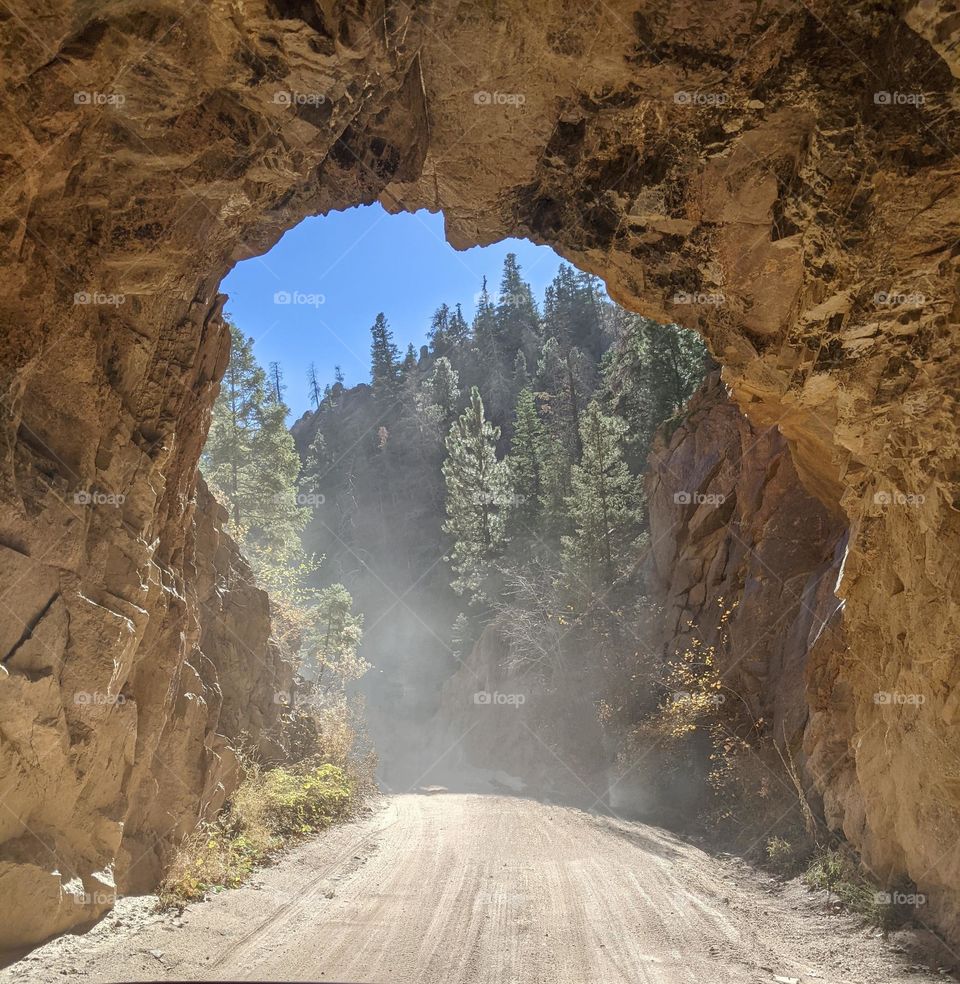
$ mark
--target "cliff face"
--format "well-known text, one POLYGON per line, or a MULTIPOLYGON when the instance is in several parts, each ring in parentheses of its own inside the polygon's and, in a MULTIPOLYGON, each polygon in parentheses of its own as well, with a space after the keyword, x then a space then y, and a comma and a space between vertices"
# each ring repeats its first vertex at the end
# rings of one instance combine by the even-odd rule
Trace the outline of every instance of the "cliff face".
MULTIPOLYGON (((111 592, 74 558, 73 567, 55 568, 31 557, 24 546, 3 546, 5 601, 12 611, 32 614, 20 637, 5 639, 0 698, 0 786, 3 802, 0 892, 12 901, 0 932, 0 947, 23 945, 91 920, 111 907, 115 893, 143 890, 155 886, 172 845, 220 807, 238 778, 232 743, 243 734, 268 732, 280 711, 273 695, 290 687, 290 670, 270 637, 270 606, 232 540, 221 530, 226 515, 199 480, 184 516, 176 567, 151 559, 125 588, 125 597, 111 592)), ((91 514, 82 521, 96 528, 95 509, 118 511, 123 507, 105 503, 75 507, 72 502, 62 509, 91 514)), ((122 554, 117 543, 112 554, 104 551, 105 568, 118 567, 122 554)))
MULTIPOLYGON (((959 866, 952 850, 947 801, 927 783, 951 784, 954 689, 944 691, 918 667, 893 670, 882 652, 864 653, 860 612, 842 597, 857 533, 837 510, 826 507, 799 483, 789 447, 777 427, 757 427, 740 413, 717 378, 710 379, 691 402, 686 417, 672 434, 659 440, 651 456, 648 483, 652 549, 650 569, 653 600, 665 607, 660 629, 666 655, 685 646, 693 636, 716 644, 720 611, 732 609, 719 667, 726 681, 767 724, 767 730, 789 746, 811 796, 818 797, 827 823, 861 848, 865 861, 879 878, 913 877, 928 900, 920 919, 936 921, 950 933, 957 926, 959 866), (928 869, 917 868, 909 858, 929 857, 928 869)), ((871 608, 875 615, 907 588, 884 585, 880 567, 871 608)), ((938 616, 933 616, 927 633, 939 633, 938 616)))
POLYGON ((4 134, 0 275, 0 475, 4 678, 3 783, 19 796, 0 821, 5 877, 15 877, 23 912, 35 897, 47 932, 81 920, 52 905, 63 871, 100 871, 106 858, 131 871, 159 821, 145 818, 179 786, 161 762, 199 774, 209 711, 201 709, 191 521, 196 461, 225 351, 215 288, 233 261, 261 252, 301 217, 378 198, 393 209, 443 208, 450 242, 462 247, 516 234, 552 244, 571 261, 603 277, 620 302, 662 320, 677 320, 704 333, 752 427, 779 426, 799 482, 850 530, 839 582, 845 645, 816 652, 813 709, 829 813, 876 868, 910 875, 935 900, 930 911, 943 927, 957 927, 960 862, 954 844, 960 816, 960 665, 958 661, 957 326, 960 222, 955 16, 949 3, 907 2, 894 9, 864 2, 614 0, 591 9, 571 0, 524 3, 253 2, 239 6, 104 2, 93 7, 11 0, 0 20, 4 134), (84 708, 72 699, 80 691, 131 699, 84 708), (875 702, 876 692, 915 697, 913 703, 875 702), (847 757, 838 775, 825 748, 847 757), (74 498, 124 495, 122 504, 74 498), (91 725, 91 713, 125 726, 91 725))
POLYGON ((798 754, 813 696, 807 691, 812 649, 840 660, 848 647, 843 632, 843 604, 835 595, 848 540, 844 519, 807 493, 798 479, 787 444, 776 427, 754 427, 731 400, 717 375, 712 375, 691 400, 681 424, 658 438, 650 457, 647 484, 651 547, 648 569, 652 600, 663 608, 656 625, 666 656, 686 648, 695 638, 718 647, 724 681, 748 703, 754 718, 763 718, 779 742, 785 738, 798 754), (719 625, 723 613, 730 612, 725 624, 726 643, 721 647, 719 625))

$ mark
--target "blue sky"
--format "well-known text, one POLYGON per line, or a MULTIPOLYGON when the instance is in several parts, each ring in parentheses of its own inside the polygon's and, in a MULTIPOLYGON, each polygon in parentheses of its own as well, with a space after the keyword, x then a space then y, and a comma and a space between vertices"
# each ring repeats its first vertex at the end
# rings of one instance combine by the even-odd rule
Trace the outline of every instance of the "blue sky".
POLYGON ((255 338, 254 350, 262 366, 279 361, 287 387, 285 397, 295 419, 309 406, 306 369, 314 361, 322 383, 332 381, 335 364, 342 367, 347 385, 369 380, 370 327, 379 311, 384 311, 402 353, 409 341, 418 347, 425 342, 432 314, 440 304, 461 302, 466 319, 471 320, 484 274, 495 297, 505 254, 515 251, 523 273, 539 301, 562 260, 550 249, 517 239, 458 253, 444 241, 442 216, 428 213, 390 215, 377 204, 307 220, 285 234, 267 255, 238 263, 222 283, 221 290, 229 295, 225 313, 242 330, 255 338))

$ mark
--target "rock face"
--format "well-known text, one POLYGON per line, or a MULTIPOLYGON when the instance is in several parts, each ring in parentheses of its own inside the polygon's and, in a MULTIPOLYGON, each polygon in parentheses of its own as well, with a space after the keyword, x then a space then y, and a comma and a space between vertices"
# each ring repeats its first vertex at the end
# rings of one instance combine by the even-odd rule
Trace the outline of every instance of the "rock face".
MULTIPOLYGON (((290 688, 291 671, 272 639, 268 597, 258 588, 235 543, 221 530, 227 516, 199 479, 183 516, 175 563, 146 560, 140 576, 115 595, 82 563, 89 560, 82 548, 69 566, 57 567, 30 556, 30 539, 2 548, 7 606, 32 615, 18 638, 5 637, 0 696, 0 783, 3 804, 0 890, 11 904, 0 931, 0 948, 29 944, 97 917, 111 907, 115 893, 141 891, 155 886, 172 845, 220 807, 238 779, 234 742, 247 733, 260 737, 266 753, 272 752, 268 735, 281 709, 274 696, 290 688)), ((123 504, 66 502, 60 504, 88 533, 78 546, 89 547, 99 526, 95 510, 111 511, 102 523, 122 523, 123 504)), ((137 541, 143 555, 150 556, 143 531, 137 541)))
MULTIPOLYGON (((3 860, 22 900, 53 898, 74 870, 94 889, 105 858, 132 872, 177 781, 158 762, 175 762, 196 798, 210 710, 200 707, 192 533, 196 462, 225 353, 215 288, 233 261, 261 252, 302 217, 379 198, 392 209, 443 209, 450 241, 461 247, 518 234, 548 244, 605 280, 619 301, 654 317, 699 328, 724 368, 724 379, 754 428, 779 427, 799 482, 850 530, 838 583, 846 645, 816 655, 813 764, 827 743, 849 756, 849 767, 821 779, 831 816, 876 869, 911 876, 930 897, 929 918, 955 934, 960 921, 960 701, 958 639, 957 330, 960 221, 955 16, 951 3, 722 0, 498 3, 255 0, 242 6, 104 2, 91 7, 10 0, 0 19, 4 133, 0 275, 0 474, 4 680, 3 783, 19 797, 2 815, 3 860), (71 701, 79 691, 130 699, 84 710, 71 701), (82 494, 125 498, 82 505, 82 494), (125 725, 91 725, 93 713, 125 725)), ((38 902, 43 928, 8 925, 10 937, 33 938, 89 916, 38 902)))
MULTIPOLYGON (((733 605, 721 669, 726 680, 768 724, 769 731, 788 744, 811 792, 819 796, 826 822, 862 849, 865 862, 878 879, 913 878, 928 898, 920 919, 938 923, 950 934, 957 925, 957 881, 960 873, 950 847, 957 826, 946 817, 946 801, 926 796, 921 784, 934 776, 949 788, 953 742, 950 707, 958 700, 953 689, 931 720, 938 692, 920 670, 902 667, 895 678, 876 652, 868 659, 862 648, 863 625, 850 598, 841 600, 857 532, 837 509, 823 505, 799 484, 790 447, 776 427, 754 426, 731 401, 715 377, 696 395, 681 426, 653 448, 648 479, 652 550, 650 569, 654 596, 665 608, 661 626, 667 652, 686 645, 692 635, 716 643, 718 615, 733 605), (928 870, 913 868, 907 859, 924 853, 932 861, 928 870), (916 756, 909 767, 899 758, 902 745, 912 746, 916 756), (903 824, 910 834, 900 838, 895 824, 903 824), (894 799, 893 786, 905 789, 894 799)), ((891 604, 905 588, 878 583, 872 609, 891 604)), ((892 494, 876 503, 891 511, 898 503, 892 494)), ((903 509, 923 507, 920 501, 899 503, 903 509)))
MULTIPOLYGON (((730 612, 725 624, 727 643, 717 649, 725 682, 747 702, 754 718, 763 718, 778 741, 787 740, 802 765, 800 746, 815 696, 807 692, 812 650, 829 651, 831 659, 841 659, 847 648, 842 622, 842 604, 834 594, 848 541, 844 519, 809 494, 799 482, 787 444, 775 426, 755 428, 731 400, 717 375, 712 375, 691 400, 682 423, 668 435, 660 435, 650 456, 647 480, 651 546, 648 569, 652 600, 664 609, 657 623, 666 656, 685 648, 696 638, 717 646, 721 615, 730 612)), ((814 754, 824 736, 812 736, 814 754)))

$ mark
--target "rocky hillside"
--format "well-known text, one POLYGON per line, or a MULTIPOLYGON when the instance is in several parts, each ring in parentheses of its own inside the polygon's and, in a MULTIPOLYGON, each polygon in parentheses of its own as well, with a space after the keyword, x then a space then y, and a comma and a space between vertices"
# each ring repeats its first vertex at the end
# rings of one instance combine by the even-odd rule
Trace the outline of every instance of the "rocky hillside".
POLYGON ((11 0, 0 17, 4 134, 0 320, 0 478, 4 657, 3 788, 18 791, 3 815, 1 877, 32 925, 6 924, 12 942, 82 922, 92 910, 57 904, 61 875, 128 872, 157 834, 157 801, 183 823, 202 795, 196 782, 184 802, 165 762, 198 774, 209 753, 197 693, 198 587, 192 529, 196 462, 223 357, 216 286, 234 261, 263 251, 302 217, 379 198, 391 209, 443 209, 450 242, 461 248, 513 234, 552 244, 569 260, 601 277, 624 306, 699 329, 708 341, 737 404, 760 434, 776 423, 802 486, 850 531, 834 593, 843 601, 844 646, 818 650, 807 740, 832 817, 875 869, 911 878, 930 896, 929 919, 953 934, 960 923, 958 603, 958 241, 960 233, 957 19, 951 4, 912 0, 903 3, 622 0, 587 8, 573 0, 463 5, 452 0, 190 6, 178 3, 33 4, 11 0), (79 692, 132 697, 85 711, 103 716, 95 728, 80 718, 79 692), (41 748, 23 708, 35 708, 50 740, 41 748), (125 496, 122 504, 83 505, 75 496, 125 496))

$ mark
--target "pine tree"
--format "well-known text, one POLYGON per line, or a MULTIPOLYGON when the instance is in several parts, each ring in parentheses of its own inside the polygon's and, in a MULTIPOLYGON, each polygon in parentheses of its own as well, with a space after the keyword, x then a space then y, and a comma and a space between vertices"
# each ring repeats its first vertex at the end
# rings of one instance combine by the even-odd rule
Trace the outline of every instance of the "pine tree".
POLYGON ((564 559, 569 575, 590 585, 600 582, 610 586, 620 574, 624 549, 635 533, 639 513, 640 493, 637 481, 631 474, 624 460, 621 443, 628 426, 621 418, 603 414, 598 401, 592 400, 586 409, 581 423, 582 461, 572 469, 572 491, 566 503, 576 532, 563 538, 564 559))
POLYGON ((539 451, 540 471, 540 497, 539 510, 542 539, 556 549, 560 548, 563 535, 570 531, 570 522, 567 500, 572 491, 571 480, 572 461, 568 449, 556 435, 544 428, 541 438, 539 451))
POLYGON ((304 658, 301 672, 320 694, 324 695, 358 679, 369 667, 358 654, 362 634, 363 616, 353 614, 353 598, 343 585, 335 584, 319 591, 310 610, 310 622, 305 633, 303 648, 304 658))
POLYGON ((540 509, 542 452, 544 434, 532 391, 526 388, 521 390, 517 401, 511 451, 507 458, 512 488, 512 507, 510 511, 510 532, 519 538, 523 533, 532 534, 537 524, 540 509))
POLYGON ((498 301, 496 308, 497 334, 499 345, 504 357, 511 365, 517 351, 523 351, 529 361, 535 359, 541 347, 541 325, 539 313, 530 286, 522 277, 516 255, 510 252, 505 258, 498 301))
POLYGON ((412 343, 408 343, 403 362, 400 369, 401 376, 405 379, 413 377, 415 374, 418 366, 416 349, 412 343))
POLYGON ((492 356, 495 351, 495 343, 497 330, 496 317, 496 311, 489 293, 486 276, 482 281, 482 288, 477 300, 477 305, 473 323, 473 334, 475 343, 482 357, 492 356))
POLYGON ((311 507, 316 507, 319 503, 323 481, 330 463, 324 433, 318 428, 303 459, 298 481, 298 489, 302 500, 311 507))
POLYGON ((446 507, 447 519, 442 528, 452 539, 451 562, 456 576, 452 586, 458 594, 466 594, 473 605, 479 605, 492 594, 490 583, 493 562, 504 546, 504 522, 503 509, 509 494, 508 472, 502 461, 497 460, 495 451, 500 431, 486 419, 483 402, 477 387, 472 387, 468 407, 452 427, 446 441, 448 456, 442 468, 447 490, 446 507))
POLYGON ((383 312, 377 314, 374 324, 371 329, 372 340, 371 349, 371 375, 374 394, 376 398, 388 401, 395 399, 397 393, 398 373, 398 350, 383 312))
POLYGON ((621 311, 618 317, 618 338, 607 358, 604 388, 606 401, 629 425, 627 441, 631 465, 636 470, 643 470, 657 427, 680 410, 701 381, 710 363, 709 355, 698 335, 675 325, 661 325, 640 316, 621 311))
POLYGON ((299 550, 300 544, 299 536, 308 518, 308 513, 298 502, 297 482, 301 465, 292 436, 287 428, 286 418, 289 411, 286 405, 270 397, 261 410, 259 427, 255 431, 252 443, 253 468, 256 474, 256 487, 260 491, 246 511, 252 527, 247 540, 253 538, 271 547, 279 554, 284 554, 292 548, 299 550))
POLYGON ((434 313, 428 334, 432 353, 439 356, 448 354, 451 347, 450 324, 450 308, 444 303, 434 313))
POLYGON ((528 387, 530 382, 526 357, 522 351, 518 351, 514 362, 513 381, 513 385, 518 396, 522 390, 528 387))
POLYGON ((604 341, 603 337, 602 302, 598 296, 600 292, 597 279, 587 274, 579 272, 567 264, 561 264, 555 277, 545 292, 544 313, 544 323, 549 325, 551 336, 557 338, 563 353, 574 347, 588 353, 594 361, 599 360, 603 350, 604 341))
POLYGON ((248 546, 281 551, 298 542, 308 514, 297 503, 296 485, 300 464, 293 440, 286 426, 287 406, 275 397, 266 375, 255 359, 252 341, 231 323, 231 350, 230 359, 214 408, 212 424, 202 459, 202 468, 210 483, 226 501, 234 531, 248 546))
POLYGON ((473 334, 476 359, 477 374, 482 383, 486 401, 486 408, 492 419, 503 421, 512 408, 510 371, 513 355, 509 355, 511 362, 506 362, 500 341, 497 311, 490 297, 485 277, 473 322, 473 334))
POLYGON ((269 365, 270 384, 273 396, 277 402, 282 402, 283 398, 283 393, 286 388, 282 380, 282 371, 278 361, 272 361, 269 365))
POLYGON ((469 339, 470 330, 462 312, 461 306, 458 302, 450 316, 448 328, 448 332, 449 342, 452 349, 458 349, 467 343, 469 339))
POLYGON ((248 481, 247 472, 252 455, 252 442, 261 404, 265 401, 265 376, 255 359, 252 342, 230 322, 231 346, 229 361, 214 408, 209 435, 203 452, 202 465, 205 476, 227 499, 233 525, 236 530, 246 521, 247 489, 248 481))
POLYGON ((564 359, 559 340, 551 335, 543 344, 537 364, 537 381, 540 388, 545 392, 553 394, 559 393, 563 387, 564 373, 564 359))
POLYGON ((460 395, 458 374, 446 357, 439 357, 436 362, 432 373, 427 381, 427 391, 431 404, 440 408, 442 421, 445 427, 448 426, 453 417, 460 395))
POLYGON ((308 392, 315 405, 315 408, 319 410, 321 402, 321 389, 317 373, 315 364, 311 362, 307 372, 308 386, 308 392))
POLYGON ((578 280, 584 301, 582 328, 576 337, 578 346, 583 350, 590 353, 594 360, 599 362, 609 343, 607 321, 613 305, 605 296, 604 284, 600 278, 585 272, 578 272, 578 280))

